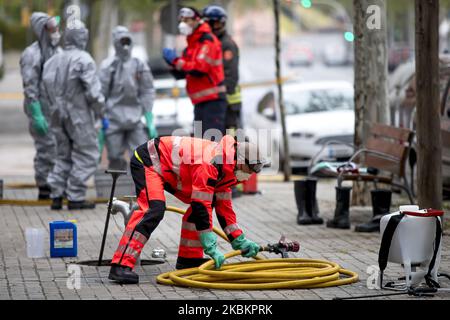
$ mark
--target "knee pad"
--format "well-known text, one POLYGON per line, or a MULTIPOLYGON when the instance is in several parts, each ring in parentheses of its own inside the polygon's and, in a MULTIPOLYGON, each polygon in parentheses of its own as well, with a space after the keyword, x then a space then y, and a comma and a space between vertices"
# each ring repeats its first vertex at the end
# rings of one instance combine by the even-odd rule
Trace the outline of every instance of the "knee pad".
POLYGON ((192 212, 188 219, 188 222, 193 223, 196 225, 196 229, 201 231, 202 230, 206 230, 210 228, 210 223, 209 214, 207 209, 202 203, 196 202, 191 202, 192 212))

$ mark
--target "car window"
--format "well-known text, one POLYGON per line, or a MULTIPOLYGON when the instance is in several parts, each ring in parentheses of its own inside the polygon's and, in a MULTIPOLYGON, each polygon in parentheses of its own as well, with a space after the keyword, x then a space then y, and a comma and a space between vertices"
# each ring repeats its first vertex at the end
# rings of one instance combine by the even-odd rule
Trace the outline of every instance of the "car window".
POLYGON ((266 94, 263 98, 259 103, 258 106, 258 110, 257 110, 259 114, 267 114, 268 111, 273 112, 271 113, 275 114, 275 96, 273 92, 266 94))
POLYGON ((353 90, 349 89, 329 89, 325 90, 304 91, 288 92, 285 93, 285 106, 287 115, 292 115, 308 113, 312 113, 345 110, 354 110, 354 97, 353 90))

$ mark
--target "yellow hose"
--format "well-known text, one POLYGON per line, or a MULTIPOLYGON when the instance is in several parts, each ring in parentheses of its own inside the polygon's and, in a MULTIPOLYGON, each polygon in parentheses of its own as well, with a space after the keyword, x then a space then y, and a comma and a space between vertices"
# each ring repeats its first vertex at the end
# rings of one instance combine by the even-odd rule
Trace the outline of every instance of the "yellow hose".
MULTIPOLYGON (((198 268, 194 268, 164 273, 157 277, 157 282, 162 285, 225 290, 263 290, 286 289, 308 289, 332 287, 352 284, 360 281, 357 273, 342 268, 336 263, 318 260, 300 259, 266 259, 258 257, 254 261, 226 264, 219 270, 214 270, 214 261, 210 260, 198 268)), ((234 251, 224 255, 227 260, 241 255, 241 251, 234 251)), ((220 230, 214 227, 214 232, 229 243, 228 237, 220 230)), ((186 211, 169 206, 166 210, 184 215, 186 211)))

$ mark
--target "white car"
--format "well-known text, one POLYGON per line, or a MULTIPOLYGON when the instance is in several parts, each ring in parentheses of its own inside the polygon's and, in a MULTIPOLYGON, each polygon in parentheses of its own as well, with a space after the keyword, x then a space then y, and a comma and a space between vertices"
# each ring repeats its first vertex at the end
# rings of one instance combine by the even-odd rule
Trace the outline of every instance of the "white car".
MULTIPOLYGON (((338 141, 346 144, 336 144, 327 146, 317 159, 319 161, 339 161, 350 158, 353 153, 353 148, 347 144, 353 144, 355 119, 354 104, 354 89, 351 83, 340 81, 338 82, 321 82, 309 83, 297 82, 284 85, 284 97, 286 112, 286 120, 289 143, 291 164, 292 168, 306 168, 310 166, 312 160, 329 141, 338 141)), ((280 160, 279 156, 283 157, 281 133, 280 113, 277 90, 274 88, 263 97, 258 104, 257 109, 247 123, 249 129, 266 129, 275 130, 280 134, 270 134, 272 151, 271 156, 273 164, 280 160), (275 154, 279 149, 282 155, 275 154)))
POLYGON ((193 133, 194 113, 194 108, 186 91, 186 80, 164 79, 154 80, 154 82, 156 93, 156 97, 153 108, 154 119, 156 128, 160 136, 166 136, 173 135, 175 130, 181 130, 176 132, 177 135, 190 135, 193 133))

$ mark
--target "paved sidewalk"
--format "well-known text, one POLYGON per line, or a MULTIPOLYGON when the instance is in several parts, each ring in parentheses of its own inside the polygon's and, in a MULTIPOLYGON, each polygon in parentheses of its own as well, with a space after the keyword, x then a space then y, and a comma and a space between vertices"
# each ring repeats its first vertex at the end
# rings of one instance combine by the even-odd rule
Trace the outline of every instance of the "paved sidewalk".
MULTIPOLYGON (((280 183, 261 183, 262 196, 246 196, 236 200, 235 205, 239 223, 249 238, 262 244, 277 242, 282 234, 301 243, 301 252, 295 257, 331 260, 359 273, 361 281, 357 284, 335 288, 311 290, 237 291, 204 290, 168 287, 156 284, 156 275, 174 269, 178 246, 181 220, 177 214, 168 213, 143 252, 142 259, 151 259, 151 253, 154 248, 164 248, 169 256, 164 264, 141 267, 137 269, 141 279, 140 285, 120 286, 106 280, 110 268, 82 267, 81 290, 70 290, 67 286, 67 269, 70 264, 81 261, 97 259, 107 210, 106 205, 100 205, 96 210, 81 212, 51 212, 47 207, 20 207, 0 206, 0 300, 7 299, 97 299, 101 300, 120 299, 229 299, 237 300, 250 299, 288 299, 293 300, 316 299, 329 299, 379 293, 368 289, 366 283, 369 275, 366 271, 369 266, 377 264, 377 254, 380 240, 378 235, 363 235, 348 231, 328 230, 324 226, 302 227, 295 225, 296 211, 292 185, 280 183), (29 227, 46 228, 48 237, 48 223, 52 221, 74 219, 78 220, 78 231, 79 259, 52 259, 48 258, 33 260, 26 258, 25 237, 25 229, 29 227)), ((333 182, 322 182, 318 192, 321 210, 324 218, 331 218, 334 204, 333 182)), ((111 220, 106 248, 104 257, 110 259, 122 234, 121 230, 123 223, 121 216, 111 220)), ((448 234, 444 238, 442 257, 441 271, 450 271, 450 240, 448 234)), ((371 214, 369 209, 352 208, 352 222, 356 224, 368 220, 371 214)), ((5 190, 5 197, 32 198, 37 194, 34 190, 5 190)), ((389 266, 387 277, 393 279, 402 275, 399 266, 389 266)), ((221 249, 225 252, 232 250, 229 245, 219 240, 221 249)), ((186 207, 170 197, 167 204, 181 207, 186 207)), ((449 299, 450 295, 441 295, 433 299, 449 299)), ((404 299, 409 297, 401 296, 389 299, 404 299)), ((443 283, 445 287, 450 287, 450 283, 443 283)), ((5 182, 17 182, 9 179, 5 182)))

